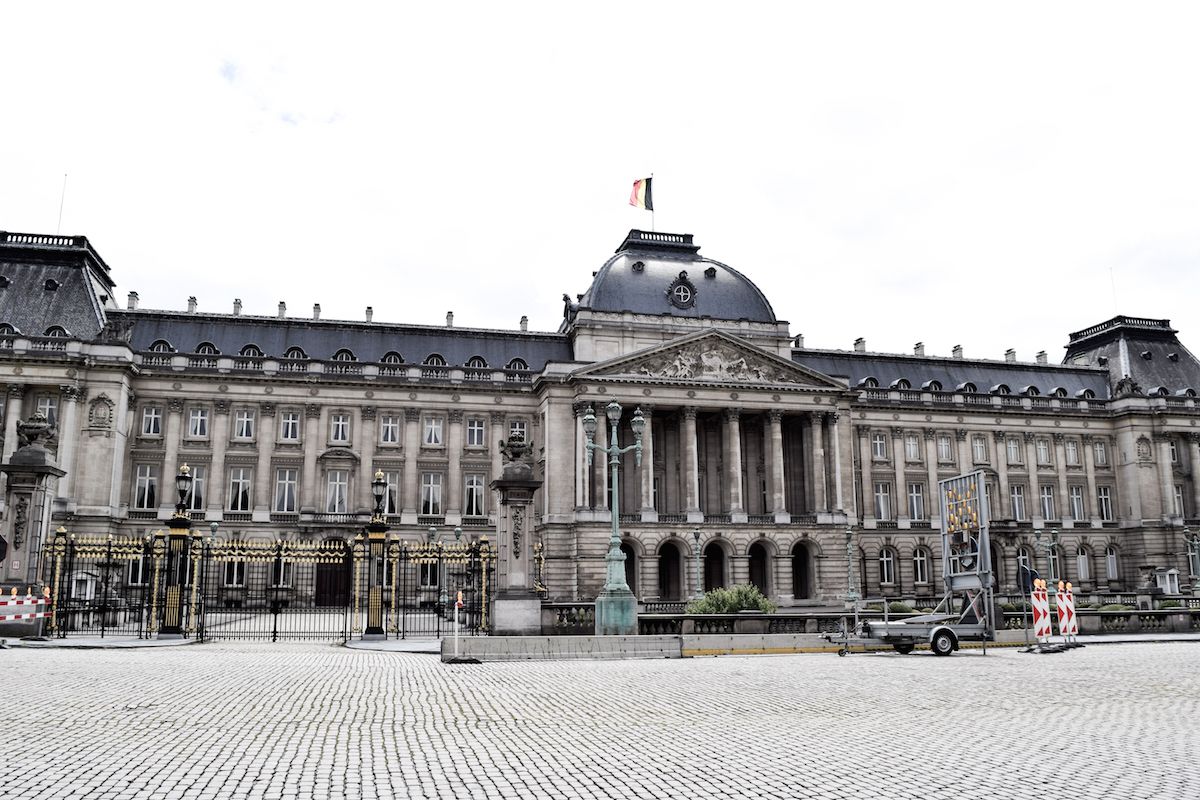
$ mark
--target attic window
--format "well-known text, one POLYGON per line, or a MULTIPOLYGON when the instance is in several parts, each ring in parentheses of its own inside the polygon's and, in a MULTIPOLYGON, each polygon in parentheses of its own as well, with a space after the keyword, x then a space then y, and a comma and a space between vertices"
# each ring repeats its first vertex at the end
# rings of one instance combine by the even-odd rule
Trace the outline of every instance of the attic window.
POLYGON ((1022 392, 1025 396, 1034 397, 1041 395, 1039 389, 1035 386, 1030 385, 1023 388, 1022 392))
POLYGON ((907 390, 911 389, 911 384, 907 379, 901 378, 893 382, 890 386, 890 388, 900 390, 907 390))
POLYGON ((488 367, 486 360, 480 356, 475 356, 469 359, 468 359, 464 366, 469 369, 482 370, 488 367))
POLYGON ((716 271, 715 267, 709 267, 705 270, 704 274, 707 279, 715 279, 716 275, 716 271))
POLYGON ((5 288, 10 287, 11 283, 10 279, 6 276, 0 275, 0 288, 5 288))
POLYGON ((356 360, 356 358, 352 351, 348 349, 341 349, 333 355, 332 360, 337 361, 351 362, 356 360))
POLYGON ((1150 396, 1155 397, 1167 397, 1170 393, 1166 386, 1157 386, 1150 392, 1150 396))
POLYGON ((1167 356, 1170 361, 1175 362, 1179 361, 1179 354, 1176 352, 1170 352, 1167 356))
POLYGON ((263 356, 263 351, 257 346, 253 344, 248 344, 242 348, 239 354, 244 357, 253 357, 257 358, 263 356))
POLYGON ((404 362, 403 358, 398 352, 391 351, 384 355, 380 362, 384 364, 403 364, 404 362))
POLYGON ((440 355, 435 353, 428 356, 423 363, 428 366, 442 367, 446 366, 446 360, 440 355))
POLYGON ((293 346, 287 349, 282 358, 296 360, 307 359, 307 355, 302 348, 293 346))
POLYGON ((1052 391, 1052 396, 1058 398, 1063 398, 1067 397, 1067 390, 1063 387, 1057 387, 1052 391))
POLYGON ((174 350, 168 341, 160 339, 155 341, 149 348, 151 352, 168 353, 174 350))
POLYGON ((968 382, 961 384, 957 387, 957 391, 962 393, 973 394, 977 393, 977 386, 971 382, 968 382))
POLYGON ((645 266, 644 262, 639 260, 640 261, 636 261, 631 265, 634 272, 640 273, 644 271, 645 266))
POLYGON ((1152 352, 1148 350, 1141 352, 1141 357, 1146 360, 1152 360, 1152 352))
POLYGON ((922 389, 932 392, 942 392, 942 384, 936 380, 930 380, 922 385, 922 389))
POLYGON ((1099 366, 1104 367, 1108 365, 1108 358, 1105 356, 1101 356, 1097 358, 1097 363, 1099 366))
POLYGON ((879 384, 878 380, 876 378, 868 376, 860 381, 858 385, 860 388, 869 389, 878 388, 879 384))
POLYGON ((1086 400, 1095 399, 1095 392, 1090 389, 1084 389, 1076 393, 1076 397, 1080 399, 1086 400))
POLYGON ((212 343, 204 342, 197 347, 195 352, 199 355, 215 355, 219 354, 219 350, 212 343))
POLYGON ((991 392, 992 394, 1001 395, 1007 395, 1011 394, 1011 390, 1007 385, 1003 384, 999 384, 992 387, 991 392))
POLYGON ((45 290, 50 291, 55 291, 62 286, 60 282, 54 279, 46 279, 44 286, 45 290))
POLYGON ((511 370, 528 370, 529 367, 526 361, 520 358, 515 358, 508 362, 506 369, 511 370))
POLYGON ((65 338, 69 335, 66 330, 60 326, 52 326, 46 330, 45 335, 46 337, 59 338, 65 338))

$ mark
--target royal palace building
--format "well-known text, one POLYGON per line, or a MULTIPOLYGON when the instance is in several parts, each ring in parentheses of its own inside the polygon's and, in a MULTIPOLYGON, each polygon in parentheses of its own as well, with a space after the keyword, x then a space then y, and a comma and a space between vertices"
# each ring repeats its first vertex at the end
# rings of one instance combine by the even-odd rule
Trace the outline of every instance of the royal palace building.
MULTIPOLYGON (((752 281, 734 268, 702 256, 691 236, 633 230, 600 266, 579 254, 580 295, 566 298, 558 331, 490 330, 392 323, 320 319, 320 313, 262 316, 201 310, 191 297, 185 311, 143 309, 134 291, 118 302, 111 270, 87 238, 0 233, 0 380, 4 381, 3 453, 6 463, 18 445, 18 422, 40 411, 57 429, 49 447, 65 476, 49 481, 36 542, 0 542, 11 580, 37 581, 39 550, 57 525, 95 534, 142 535, 162 527, 175 510, 174 475, 186 462, 194 479, 186 503, 196 526, 215 526, 216 536, 311 541, 354 537, 373 510, 372 478, 380 470, 387 481, 384 509, 392 534, 419 540, 430 530, 460 527, 468 537, 495 531, 501 441, 520 433, 532 444, 537 481, 532 532, 545 558, 542 580, 552 600, 591 600, 603 584, 612 510, 617 505, 629 584, 642 603, 684 599, 700 588, 751 582, 783 606, 829 605, 846 592, 848 557, 866 594, 926 598, 941 593, 938 480, 979 469, 985 476, 997 588, 1015 593, 1021 564, 1074 581, 1083 593, 1131 591, 1150 580, 1171 594, 1190 590, 1185 525, 1200 515, 1200 430, 1196 426, 1200 365, 1166 320, 1120 316, 1070 335, 1061 364, 1039 352, 1034 361, 968 359, 957 346, 950 356, 874 353, 859 339, 850 350, 807 349, 752 281), (629 421, 638 409, 645 421, 641 462, 624 455, 615 499, 603 457, 588 464, 583 417, 615 400, 622 405, 621 444, 633 442, 629 421)), ((607 445, 606 425, 599 425, 595 442, 607 445)))

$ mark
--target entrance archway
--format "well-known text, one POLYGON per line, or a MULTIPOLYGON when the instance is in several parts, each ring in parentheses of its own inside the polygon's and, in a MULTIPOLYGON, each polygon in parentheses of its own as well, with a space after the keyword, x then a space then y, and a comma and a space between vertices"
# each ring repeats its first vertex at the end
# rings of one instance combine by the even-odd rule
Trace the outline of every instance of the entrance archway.
POLYGON ((706 546, 703 552, 704 562, 704 588, 705 592, 724 587, 726 583, 725 577, 726 573, 726 558, 724 548, 714 542, 706 546))
POLYGON ((660 596, 663 600, 676 601, 683 599, 681 580, 681 571, 682 559, 680 549, 676 543, 669 541, 663 544, 659 552, 659 590, 660 596))
POLYGON ((792 549, 792 592, 795 599, 810 599, 812 595, 812 561, 808 547, 802 542, 797 542, 792 549))
POLYGON ((770 557, 765 545, 760 542, 755 542, 748 548, 749 572, 750 582, 765 596, 770 597, 769 574, 770 557))
POLYGON ((626 582, 633 594, 638 597, 637 574, 637 556, 632 546, 627 542, 620 543, 620 550, 625 556, 624 569, 626 582))

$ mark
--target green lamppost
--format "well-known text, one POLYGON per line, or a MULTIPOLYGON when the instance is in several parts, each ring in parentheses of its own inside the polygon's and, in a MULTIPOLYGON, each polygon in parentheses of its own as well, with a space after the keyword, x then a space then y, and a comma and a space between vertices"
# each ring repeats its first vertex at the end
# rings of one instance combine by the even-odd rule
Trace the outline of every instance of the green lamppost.
POLYGON ((587 464, 591 466, 593 450, 597 450, 609 456, 608 469, 611 485, 611 534, 606 558, 607 572, 604 588, 596 600, 595 617, 596 635, 633 635, 637 634, 636 601, 625 578, 625 556, 620 549, 619 512, 619 481, 620 455, 633 450, 637 467, 641 464, 641 443, 645 422, 640 407, 635 410, 631 423, 636 443, 622 448, 617 434, 622 412, 622 406, 614 400, 605 407, 605 414, 610 424, 609 446, 603 448, 595 444, 594 439, 597 426, 597 419, 593 408, 589 407, 582 421, 587 441, 587 464))

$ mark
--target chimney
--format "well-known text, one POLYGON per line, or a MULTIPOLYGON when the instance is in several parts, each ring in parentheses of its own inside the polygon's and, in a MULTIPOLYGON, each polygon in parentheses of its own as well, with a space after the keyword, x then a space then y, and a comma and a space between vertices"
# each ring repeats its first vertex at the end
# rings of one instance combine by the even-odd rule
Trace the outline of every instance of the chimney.
POLYGON ((187 301, 187 307, 188 313, 195 313, 197 306, 197 300, 195 296, 190 296, 187 301))
POLYGON ((865 338, 859 337, 854 342, 854 351, 859 352, 865 352, 866 348, 865 338))
POLYGON ((803 334, 798 334, 794 339, 793 346, 798 349, 802 349, 805 347, 803 334))
POLYGON ((278 317, 282 319, 286 317, 286 304, 283 300, 278 303, 278 317))
POLYGON ((528 317, 524 315, 520 319, 520 329, 523 333, 528 331, 528 317))
POLYGON ((1042 364, 1048 364, 1048 359, 1046 351, 1043 350, 1038 352, 1035 357, 1037 363, 1042 364))
POLYGON ((233 315, 240 315, 242 310, 242 300, 235 298, 233 302, 233 315))
POLYGON ((454 319, 454 315, 453 311, 448 311, 446 315, 446 327, 453 327, 454 319))
POLYGON ((135 310, 138 308, 139 294, 135 291, 130 291, 128 294, 127 306, 128 310, 135 310))
POLYGON ((955 345, 952 349, 952 357, 958 359, 963 359, 963 349, 961 345, 955 345))
POLYGON ((320 316, 321 308, 319 303, 315 303, 313 306, 313 320, 319 320, 320 316))
POLYGON ((914 356, 925 356, 925 351, 923 342, 917 342, 914 346, 914 356))
POLYGON ((367 323, 372 322, 373 316, 373 306, 367 306, 365 312, 365 318, 367 323))
POLYGON ((1012 363, 1016 362, 1016 355, 1015 350, 1011 348, 1005 351, 1005 361, 1012 363))

